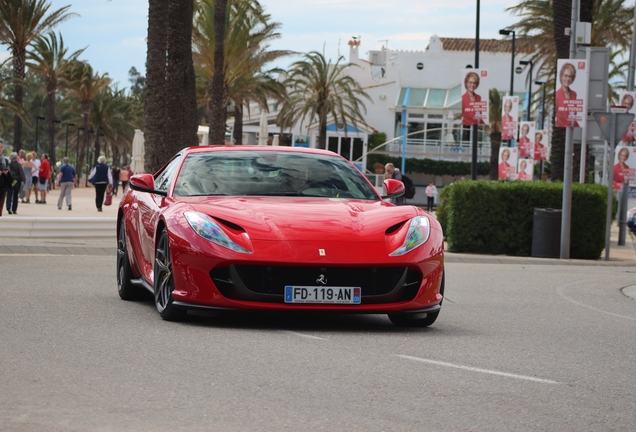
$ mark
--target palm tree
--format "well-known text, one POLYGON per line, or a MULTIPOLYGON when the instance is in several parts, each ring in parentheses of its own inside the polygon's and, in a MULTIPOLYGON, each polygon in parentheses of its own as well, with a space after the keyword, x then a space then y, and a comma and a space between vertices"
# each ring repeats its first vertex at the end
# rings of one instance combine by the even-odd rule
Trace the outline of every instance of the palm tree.
MULTIPOLYGON (((3 97, 5 88, 14 83, 21 80, 14 78, 15 77, 0 76, 0 107, 4 108, 18 116, 24 120, 28 123, 29 122, 26 111, 25 111, 23 106, 15 102, 14 100, 3 97)), ((5 132, 10 128, 5 120, 4 116, 0 116, 0 126, 5 132)))
MULTIPOLYGON (((35 38, 47 32, 60 23, 76 14, 67 12, 71 6, 66 6, 48 13, 51 5, 47 0, 0 0, 0 41, 10 47, 13 63, 13 71, 14 77, 24 80, 25 76, 26 52, 27 47, 35 38)), ((14 147, 18 152, 21 148, 22 118, 16 114, 14 118, 14 147)), ((23 88, 19 80, 15 85, 14 101, 21 106, 23 102, 23 88)))
POLYGON ((489 90, 489 124, 491 145, 490 168, 490 180, 498 180, 498 160, 499 150, 502 140, 502 132, 501 128, 502 116, 502 99, 498 90, 493 88, 489 90))
POLYGON ((292 64, 290 73, 285 82, 288 92, 288 98, 279 114, 279 125, 291 125, 300 121, 301 128, 305 119, 318 122, 319 135, 317 148, 326 149, 326 136, 327 122, 330 117, 336 123, 349 124, 357 126, 357 122, 364 117, 362 111, 366 112, 366 108, 361 98, 371 99, 367 93, 363 91, 355 80, 346 74, 346 69, 356 65, 340 63, 345 59, 341 55, 334 65, 329 63, 321 53, 314 51, 303 55, 303 59, 292 64))
MULTIPOLYGON (((284 100, 285 87, 272 76, 282 71, 275 69, 263 71, 265 64, 291 53, 290 51, 270 50, 268 42, 280 37, 279 28, 281 23, 271 22, 270 15, 265 14, 258 1, 234 0, 230 5, 227 15, 224 61, 224 94, 228 96, 224 106, 230 100, 234 101, 235 111, 234 135, 237 143, 241 145, 243 105, 257 101, 262 108, 266 110, 268 98, 284 100)), ((211 113, 216 99, 212 90, 215 62, 215 30, 213 16, 215 4, 213 0, 203 0, 199 1, 194 37, 195 48, 194 55, 197 74, 199 81, 199 104, 205 103, 211 113)), ((223 117, 223 129, 226 122, 223 117)))
MULTIPOLYGON (((117 90, 107 89, 107 90, 95 96, 91 102, 91 109, 89 117, 89 122, 94 131, 98 131, 95 138, 95 148, 94 163, 97 163, 97 159, 100 155, 100 143, 99 138, 101 133, 105 142, 115 144, 124 142, 131 143, 134 135, 134 129, 139 126, 132 114, 133 106, 130 102, 132 100, 126 96, 123 90, 117 90)), ((113 147, 113 154, 117 153, 113 147)), ((113 160, 117 159, 114 155, 113 160)))
POLYGON ((45 88, 48 104, 48 113, 47 117, 49 133, 49 154, 51 159, 51 163, 54 167, 56 161, 55 152, 55 133, 56 107, 56 96, 58 88, 58 81, 68 67, 69 63, 76 60, 86 48, 76 51, 67 57, 68 48, 64 46, 64 41, 61 34, 59 34, 59 42, 55 32, 49 32, 47 35, 41 36, 34 40, 30 45, 32 50, 27 53, 27 65, 31 71, 42 75, 45 80, 45 88))
POLYGON ((100 75, 96 72, 94 73, 92 67, 87 63, 78 61, 74 61, 70 65, 63 78, 62 87, 66 89, 66 96, 76 99, 80 104, 83 121, 84 139, 84 144, 79 156, 78 165, 80 169, 83 165, 84 150, 88 148, 89 134, 89 118, 91 111, 93 99, 105 91, 108 87, 111 81, 107 73, 100 75))

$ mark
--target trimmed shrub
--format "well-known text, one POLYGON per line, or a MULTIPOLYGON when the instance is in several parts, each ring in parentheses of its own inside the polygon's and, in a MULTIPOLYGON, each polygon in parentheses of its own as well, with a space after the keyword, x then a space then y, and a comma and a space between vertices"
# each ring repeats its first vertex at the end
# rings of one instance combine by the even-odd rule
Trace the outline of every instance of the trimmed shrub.
MULTIPOLYGON (((450 252, 490 254, 503 254, 517 256, 531 256, 534 208, 561 208, 563 187, 562 183, 538 182, 507 182, 485 181, 459 181, 442 189, 437 217, 443 228, 450 252)), ((570 258, 599 259, 605 244, 605 235, 607 188, 601 185, 573 183, 572 195, 570 258)), ((614 216, 617 208, 617 202, 614 197, 613 202, 614 216)))
MULTIPOLYGON (((445 175, 454 176, 471 176, 471 162, 465 162, 450 161, 427 159, 407 158, 405 168, 407 173, 421 173, 441 176, 445 175)), ((369 170, 373 172, 373 164, 379 162, 384 165, 389 162, 393 163, 396 167, 400 167, 402 159, 398 157, 393 157, 381 154, 369 154, 367 157, 367 166, 369 170)), ((490 162, 482 162, 477 164, 477 171, 478 175, 485 176, 489 175, 490 171, 490 162)))

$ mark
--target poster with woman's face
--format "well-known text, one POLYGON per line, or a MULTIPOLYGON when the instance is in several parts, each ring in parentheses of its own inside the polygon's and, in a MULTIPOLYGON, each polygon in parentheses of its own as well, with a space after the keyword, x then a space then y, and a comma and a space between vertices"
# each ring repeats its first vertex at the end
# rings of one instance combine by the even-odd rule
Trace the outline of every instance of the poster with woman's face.
POLYGON ((534 161, 543 161, 548 160, 549 156, 549 143, 547 130, 535 130, 534 135, 534 161))
POLYGON ((503 98, 502 111, 502 140, 510 140, 514 139, 516 135, 518 118, 519 98, 518 96, 507 96, 503 98))
POLYGON ((613 177, 614 189, 620 189, 620 185, 636 181, 636 147, 620 145, 615 148, 614 162, 613 177))
POLYGON ((488 91, 489 87, 488 78, 488 70, 482 69, 465 69, 462 74, 463 91, 462 98, 462 125, 489 124, 488 117, 488 91))
POLYGON ((499 151, 498 166, 498 178, 502 180, 505 179, 516 179, 516 171, 518 155, 518 149, 513 147, 500 147, 499 151))
MULTIPOLYGON (((636 92, 631 91, 624 91, 619 94, 619 105, 624 106, 627 110, 628 113, 636 113, 636 106, 633 105, 636 99, 636 92)), ((636 118, 631 124, 621 139, 622 142, 628 144, 633 143, 636 139, 636 118)))
POLYGON ((556 112, 555 127, 579 127, 582 123, 586 105, 588 78, 587 61, 576 59, 559 59, 557 62, 557 89, 555 95, 555 106, 556 112))
POLYGON ((534 153, 534 136, 536 124, 535 122, 521 122, 520 124, 518 141, 519 145, 519 157, 524 158, 532 158, 534 153))
POLYGON ((531 181, 533 178, 534 169, 533 160, 529 158, 520 158, 518 161, 518 166, 517 170, 518 174, 517 179, 520 181, 531 181))

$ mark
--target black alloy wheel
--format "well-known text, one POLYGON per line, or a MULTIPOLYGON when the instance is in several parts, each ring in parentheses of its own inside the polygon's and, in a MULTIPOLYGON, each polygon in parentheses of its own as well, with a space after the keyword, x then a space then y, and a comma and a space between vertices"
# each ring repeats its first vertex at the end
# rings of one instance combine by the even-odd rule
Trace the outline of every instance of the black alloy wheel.
POLYGON ((168 321, 177 321, 183 318, 187 314, 185 310, 177 308, 173 305, 172 291, 174 290, 174 281, 171 256, 170 253, 168 231, 164 228, 159 238, 156 249, 154 268, 154 295, 156 308, 162 318, 168 321))

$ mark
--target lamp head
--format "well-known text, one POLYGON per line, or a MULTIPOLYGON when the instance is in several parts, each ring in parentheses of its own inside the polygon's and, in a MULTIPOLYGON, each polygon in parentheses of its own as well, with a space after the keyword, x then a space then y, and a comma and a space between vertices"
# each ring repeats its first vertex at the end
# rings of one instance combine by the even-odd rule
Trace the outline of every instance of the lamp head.
POLYGON ((519 63, 521 65, 528 65, 529 63, 531 66, 533 62, 530 60, 520 60, 519 63))
POLYGON ((501 29, 500 31, 499 29, 499 34, 502 35, 508 36, 509 35, 512 33, 514 33, 514 31, 507 29, 501 29))

